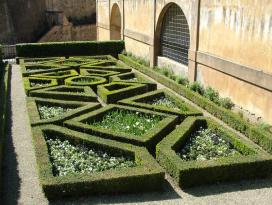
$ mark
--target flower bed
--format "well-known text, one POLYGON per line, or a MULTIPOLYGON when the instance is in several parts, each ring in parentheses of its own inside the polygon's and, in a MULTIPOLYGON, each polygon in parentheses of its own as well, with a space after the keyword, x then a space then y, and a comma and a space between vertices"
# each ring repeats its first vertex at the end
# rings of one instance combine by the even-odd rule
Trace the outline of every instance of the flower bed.
POLYGON ((67 140, 62 141, 56 135, 53 139, 47 136, 45 136, 46 141, 48 148, 51 161, 53 168, 53 176, 62 176, 80 174, 84 173, 89 174, 103 171, 107 170, 127 168, 137 166, 133 159, 122 156, 117 157, 113 156, 106 152, 98 150, 92 149, 85 145, 73 145, 67 140))
POLYGON ((174 177, 180 187, 187 187, 224 181, 232 181, 251 178, 269 176, 272 170, 272 157, 253 143, 237 136, 233 133, 222 128, 222 126, 208 119, 201 118, 187 117, 181 125, 177 127, 174 131, 159 143, 156 148, 156 157, 160 164, 166 169, 168 173, 174 177), (208 129, 205 131, 201 130, 201 127, 208 129))
POLYGON ((112 83, 103 85, 99 85, 97 91, 98 96, 106 103, 114 103, 120 100, 127 98, 144 93, 146 93, 148 90, 147 85, 143 84, 128 83, 114 82, 112 83))
POLYGON ((28 111, 30 119, 30 121, 32 125, 33 126, 52 123, 61 124, 66 120, 67 120, 80 115, 86 112, 87 112, 100 108, 101 105, 98 103, 92 103, 82 102, 70 101, 58 100, 38 98, 34 98, 29 97, 27 100, 28 111))
POLYGON ((104 78, 96 76, 80 76, 78 77, 74 77, 68 78, 65 80, 65 84, 67 85, 74 86, 88 86, 92 88, 96 93, 97 89, 97 86, 103 84, 107 82, 108 81, 104 78))
POLYGON ((100 136, 104 138, 112 139, 123 142, 131 143, 137 145, 146 146, 150 151, 154 151, 155 145, 164 137, 175 128, 175 126, 178 122, 178 117, 171 115, 150 111, 142 109, 124 106, 113 105, 109 105, 105 107, 92 112, 87 113, 83 115, 64 122, 65 126, 72 129, 83 132, 100 136), (123 115, 126 120, 122 119, 116 115, 119 113, 123 115), (138 127, 135 127, 136 123, 139 123, 138 127))
POLYGON ((57 80, 53 79, 42 78, 34 77, 26 77, 28 78, 23 78, 25 90, 25 91, 28 96, 30 92, 36 90, 42 89, 43 88, 47 88, 55 86, 59 85, 58 84, 57 80))
POLYGON ((156 91, 150 92, 140 95, 122 100, 118 102, 119 104, 126 105, 148 109, 160 112, 168 113, 178 115, 182 118, 184 118, 187 116, 195 116, 202 115, 202 113, 195 108, 186 103, 182 100, 176 96, 165 89, 161 89, 156 91))
POLYGON ((97 97, 93 90, 89 87, 87 86, 69 86, 61 85, 63 86, 59 86, 41 89, 36 91, 30 91, 29 96, 33 97, 37 97, 55 99, 61 100, 78 101, 84 101, 82 102, 88 101, 93 102, 97 102, 97 97))
POLYGON ((52 125, 34 127, 32 130, 36 156, 38 166, 40 183, 46 196, 50 199, 53 198, 61 198, 65 196, 78 196, 83 195, 121 193, 136 193, 157 190, 161 189, 164 178, 164 173, 162 169, 148 152, 145 148, 135 146, 104 139, 98 137, 76 132, 65 128, 52 125), (65 153, 65 159, 59 158, 65 153), (60 165, 60 169, 55 167, 60 165), (78 157, 82 160, 77 160, 78 157))

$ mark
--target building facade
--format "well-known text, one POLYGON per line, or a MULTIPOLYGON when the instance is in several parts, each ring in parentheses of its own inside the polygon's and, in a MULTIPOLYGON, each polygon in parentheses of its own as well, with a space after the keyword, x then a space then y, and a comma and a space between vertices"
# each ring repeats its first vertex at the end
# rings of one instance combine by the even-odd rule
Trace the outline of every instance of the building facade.
POLYGON ((97 32, 98 40, 124 39, 126 44, 126 50, 149 60, 152 65, 168 65, 175 71, 188 77, 190 81, 198 80, 205 86, 210 86, 219 91, 222 96, 229 97, 237 104, 272 123, 272 0, 150 0, 97 0, 97 32))

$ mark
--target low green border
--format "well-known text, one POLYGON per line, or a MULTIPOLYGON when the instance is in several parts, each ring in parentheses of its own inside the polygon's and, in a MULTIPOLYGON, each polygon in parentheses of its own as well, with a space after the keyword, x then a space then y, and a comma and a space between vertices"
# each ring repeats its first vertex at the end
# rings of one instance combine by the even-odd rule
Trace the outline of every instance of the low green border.
POLYGON ((120 143, 115 141, 108 140, 70 130, 69 129, 52 125, 45 126, 32 128, 33 139, 38 167, 40 183, 46 196, 49 198, 60 198, 66 196, 72 196, 104 194, 142 192, 157 190, 160 190, 164 181, 164 173, 162 169, 148 152, 145 148, 137 147, 132 145, 120 143), (138 166, 131 168, 126 168, 118 170, 111 170, 90 174, 81 174, 70 176, 54 176, 52 172, 52 166, 51 164, 47 146, 42 132, 47 132, 56 134, 77 144, 80 143, 108 151, 114 154, 126 153, 132 157, 135 156, 135 161, 138 166))
POLYGON ((120 100, 148 92, 148 86, 145 84, 128 83, 122 82, 113 82, 109 84, 99 85, 97 88, 97 93, 100 98, 106 103, 108 104, 111 103, 115 103, 120 100), (110 86, 114 86, 116 85, 120 85, 129 86, 124 88, 116 90, 109 90, 106 88, 110 86))
POLYGON ((53 71, 45 73, 39 74, 31 75, 31 77, 38 77, 51 79, 55 79, 57 80, 59 85, 64 84, 64 80, 67 78, 77 76, 79 75, 77 71, 72 69, 71 70, 67 70, 53 71), (68 73, 69 71, 69 74, 59 75, 53 75, 60 72, 66 72, 68 73))
POLYGON ((43 88, 47 88, 55 86, 59 85, 58 84, 58 83, 56 79, 41 78, 35 77, 25 77, 24 79, 23 77, 24 86, 26 94, 29 95, 30 92, 35 90, 39 90, 43 88), (39 86, 33 87, 30 85, 30 80, 38 80, 51 82, 48 84, 43 86, 39 86))
POLYGON ((58 86, 31 91, 29 94, 32 97, 36 97, 54 99, 63 100, 76 101, 80 101, 97 102, 97 96, 91 88, 87 86, 72 86, 60 85, 62 86, 58 86), (58 91, 56 90, 67 89, 74 89, 72 88, 79 89, 83 89, 84 91, 84 93, 71 93, 58 91))
POLYGON ((184 117, 182 118, 189 116, 196 116, 203 115, 203 113, 190 105, 173 94, 166 89, 162 89, 136 96, 126 99, 119 101, 118 104, 149 109, 154 111, 168 113, 178 115, 184 117), (155 98, 161 96, 165 96, 169 98, 172 101, 180 108, 186 108, 187 110, 188 111, 177 110, 165 107, 166 106, 157 106, 142 102, 141 100, 145 100, 146 99, 151 100, 155 98))
POLYGON ((102 70, 113 71, 123 73, 131 72, 132 70, 133 69, 119 66, 106 66, 94 65, 90 65, 88 66, 83 66, 79 68, 82 69, 93 69, 102 70))
POLYGON ((107 79, 102 77, 96 76, 76 76, 78 77, 73 77, 65 79, 65 85, 76 86, 88 86, 92 88, 96 93, 97 90, 97 86, 103 84, 107 83, 107 79), (73 80, 77 78, 81 78, 84 77, 92 77, 100 80, 97 81, 88 83, 83 83, 73 82, 73 80))
POLYGON ((117 75, 112 76, 109 78, 109 82, 122 82, 137 83, 146 84, 148 87, 148 91, 153 91, 157 89, 157 83, 153 82, 149 80, 145 77, 139 73, 130 72, 128 73, 124 73, 117 75), (132 78, 137 78, 137 80, 128 80, 132 78))
POLYGON ((272 166, 272 157, 257 146, 255 144, 236 135, 232 132, 221 127, 221 125, 209 119, 202 118, 188 117, 170 134, 156 146, 156 157, 158 161, 175 179, 181 187, 188 187, 225 181, 232 181, 244 179, 249 179, 257 177, 262 177, 271 176, 272 166), (208 127, 214 128, 219 132, 221 136, 228 140, 230 140, 236 149, 245 154, 240 156, 232 156, 219 158, 215 160, 197 161, 184 161, 177 155, 175 151, 182 147, 190 135, 190 133, 203 124, 207 124, 208 127))
POLYGON ((80 74, 84 76, 98 76, 103 77, 107 79, 109 82, 109 79, 111 76, 119 74, 121 72, 111 71, 104 70, 94 69, 80 69, 80 74), (90 71, 94 71, 93 73, 89 73, 90 71), (98 73, 95 73, 96 72, 98 73))
POLYGON ((83 115, 64 122, 64 125, 72 129, 86 133, 93 134, 106 138, 133 144, 147 147, 151 152, 153 152, 156 144, 164 137, 175 128, 175 126, 180 122, 177 116, 166 114, 138 108, 128 107, 129 106, 114 105, 112 104, 92 112, 87 113, 83 115), (85 123, 84 121, 92 119, 98 119, 102 117, 106 113, 115 109, 123 109, 143 113, 161 116, 165 118, 158 123, 155 127, 148 131, 142 136, 137 136, 119 131, 119 132, 101 128, 96 127, 85 123))
POLYGON ((53 123, 62 125, 63 122, 72 118, 79 116, 83 114, 97 109, 101 107, 102 106, 98 103, 82 102, 71 101, 57 100, 50 99, 36 98, 28 97, 27 100, 27 104, 30 121, 31 125, 34 126, 53 123), (40 103, 54 105, 60 106, 71 107, 75 108, 73 110, 68 112, 63 115, 49 119, 41 119, 40 116, 37 106, 37 103, 40 103))

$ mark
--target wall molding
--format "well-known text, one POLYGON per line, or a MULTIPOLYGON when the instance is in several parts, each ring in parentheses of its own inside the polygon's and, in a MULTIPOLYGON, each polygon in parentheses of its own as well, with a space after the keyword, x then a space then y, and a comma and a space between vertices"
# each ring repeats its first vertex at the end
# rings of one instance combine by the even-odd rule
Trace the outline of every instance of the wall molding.
POLYGON ((127 37, 138 41, 146 44, 152 46, 153 44, 153 40, 154 39, 150 38, 150 36, 134 31, 127 29, 125 29, 124 32, 125 37, 127 37))
POLYGON ((214 56, 208 53, 200 52, 198 50, 196 59, 196 63, 204 65, 221 72, 239 79, 267 90, 272 91, 272 75, 264 72, 260 70, 256 69, 229 61, 216 56, 214 56))
POLYGON ((105 29, 110 30, 110 25, 105 24, 97 22, 97 27, 99 27, 105 29))

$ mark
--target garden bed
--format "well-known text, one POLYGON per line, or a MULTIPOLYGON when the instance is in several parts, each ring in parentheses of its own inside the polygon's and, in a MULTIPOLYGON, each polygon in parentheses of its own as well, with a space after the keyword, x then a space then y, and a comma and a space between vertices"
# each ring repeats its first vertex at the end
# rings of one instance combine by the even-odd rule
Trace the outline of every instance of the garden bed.
POLYGON ((148 91, 153 91, 157 89, 157 84, 149 80, 142 75, 138 73, 128 72, 130 73, 124 73, 117 75, 111 76, 109 80, 109 82, 122 82, 137 83, 146 84, 148 87, 148 91))
POLYGON ((178 117, 171 115, 150 111, 142 109, 124 106, 113 105, 109 105, 105 107, 92 112, 87 113, 79 117, 69 120, 64 123, 67 127, 83 132, 93 134, 106 138, 112 139, 123 142, 131 143, 137 145, 145 146, 152 151, 157 143, 165 136, 174 129, 176 124, 178 124, 178 117))
POLYGON ((189 116, 194 116, 203 115, 200 111, 193 107, 165 89, 161 89, 156 91, 150 92, 123 100, 118 102, 119 104, 126 105, 148 109, 160 112, 168 113, 178 115, 182 117, 183 118, 189 116))
POLYGON ((60 198, 64 196, 77 196, 94 194, 130 193, 134 192, 136 193, 157 190, 161 189, 164 178, 164 172, 146 149, 105 139, 98 138, 98 137, 76 132, 65 128, 52 125, 33 128, 33 140, 35 147, 37 161, 39 169, 39 176, 42 187, 45 194, 48 198, 60 198), (65 153, 65 161, 58 158, 65 153), (80 164, 73 158, 79 158, 81 159, 80 164), (60 170, 56 170, 56 165, 61 166, 60 170), (68 171, 64 169, 64 162, 68 171), (73 171, 81 168, 81 171, 73 171), (64 145, 66 149, 63 149, 64 145))
POLYGON ((34 77, 25 77, 24 79, 23 77, 25 91, 28 96, 31 91, 38 90, 43 88, 47 88, 51 87, 59 85, 58 84, 57 80, 53 79, 42 78, 34 77))
POLYGON ((220 125, 208 119, 202 118, 187 117, 181 125, 177 127, 174 131, 158 144, 156 148, 156 157, 160 164, 166 169, 168 173, 174 177, 180 187, 189 187, 204 184, 215 183, 223 181, 233 181, 253 178, 270 176, 272 169, 272 157, 253 143, 237 136, 233 133, 225 129, 220 125))
POLYGON ((114 103, 120 100, 127 98, 144 93, 146 93, 148 90, 147 85, 143 84, 127 83, 115 82, 113 82, 109 84, 99 85, 97 89, 97 93, 100 98, 106 103, 108 104, 110 103, 114 103))
POLYGON ((82 102, 70 101, 58 100, 38 98, 34 98, 29 97, 27 100, 28 111, 30 119, 31 125, 33 126, 52 123, 61 124, 66 120, 70 119, 74 117, 82 115, 83 113, 91 111, 99 108, 102 106, 98 103, 92 103, 82 102))
POLYGON ((68 78, 65 80, 65 84, 71 86, 88 86, 92 88, 96 93, 97 90, 97 86, 103 84, 104 84, 108 81, 106 79, 101 77, 95 76, 77 76, 79 77, 74 77, 68 78))
POLYGON ((97 97, 93 90, 90 87, 86 86, 69 86, 61 85, 63 86, 58 86, 47 88, 41 89, 36 91, 32 91, 28 94, 32 97, 38 97, 45 98, 62 100, 77 101, 81 101, 86 102, 84 101, 94 102, 98 102, 97 97))
POLYGON ((109 77, 115 75, 119 74, 120 73, 115 71, 111 71, 96 69, 81 69, 80 72, 81 75, 86 76, 98 76, 106 78, 108 81, 109 79, 109 77))

